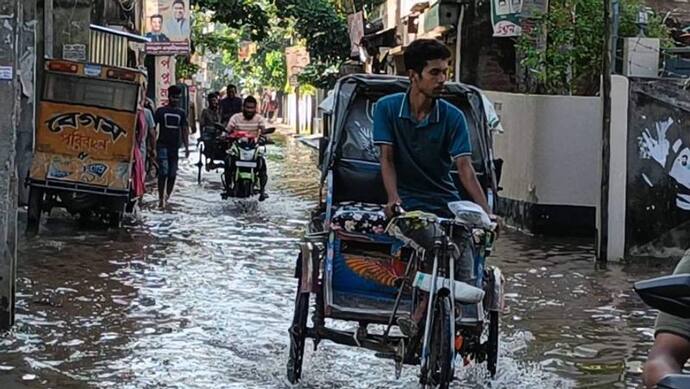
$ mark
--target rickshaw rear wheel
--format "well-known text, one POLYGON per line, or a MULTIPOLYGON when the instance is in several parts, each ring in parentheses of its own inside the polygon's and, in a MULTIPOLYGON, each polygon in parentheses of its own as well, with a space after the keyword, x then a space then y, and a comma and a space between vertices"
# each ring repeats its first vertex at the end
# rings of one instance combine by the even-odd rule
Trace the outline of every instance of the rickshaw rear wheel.
POLYGON ((429 386, 443 388, 448 388, 453 378, 452 353, 454 353, 454 347, 453 336, 451 333, 451 320, 452 320, 450 300, 448 296, 438 296, 434 305, 434 313, 430 343, 430 350, 429 365, 426 372, 422 371, 423 384, 429 386))
MULTIPOLYGON (((287 378, 290 383, 295 384, 299 382, 301 378, 303 359, 306 337, 307 322, 309 307, 309 293, 301 293, 299 286, 301 283, 301 269, 298 268, 297 271, 299 275, 296 294, 294 312, 292 324, 289 330, 290 342, 290 352, 287 364, 287 378)), ((297 263, 301 265, 301 253, 297 263)))
POLYGON ((489 311, 489 333, 486 350, 487 354, 487 368, 493 377, 496 375, 497 368, 499 345, 499 311, 489 311))
POLYGON ((38 234, 40 223, 44 193, 43 189, 37 187, 31 186, 29 192, 29 197, 27 215, 27 224, 26 233, 30 236, 34 236, 38 234))

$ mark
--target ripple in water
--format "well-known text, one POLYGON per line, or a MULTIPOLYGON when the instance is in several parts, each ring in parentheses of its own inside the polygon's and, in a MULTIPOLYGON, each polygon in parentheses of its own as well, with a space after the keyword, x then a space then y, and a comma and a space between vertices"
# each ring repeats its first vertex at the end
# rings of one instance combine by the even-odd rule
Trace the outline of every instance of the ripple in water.
MULTIPOLYGON (((196 184, 195 157, 182 163, 178 186, 168 212, 157 211, 155 193, 146 196, 139 223, 118 231, 86 228, 63 216, 49 219, 39 238, 21 242, 16 327, 0 339, 0 387, 79 387, 88 386, 130 388, 196 387, 203 388, 288 388, 284 373, 288 347, 287 329, 291 321, 295 281, 292 277, 298 242, 306 226, 309 211, 318 200, 318 175, 314 152, 290 141, 269 150, 270 199, 265 202, 221 200, 219 174, 206 172, 201 186, 196 184)), ((539 238, 508 232, 500 239, 493 262, 501 267, 506 275, 509 312, 504 318, 498 377, 491 380, 482 365, 460 368, 455 387, 516 388, 624 387, 639 384, 639 369, 649 347, 654 316, 629 290, 634 280, 670 271, 671 263, 654 270, 651 265, 594 271, 591 242, 539 238)), ((395 381, 392 361, 378 359, 370 352, 323 342, 315 353, 307 343, 302 388, 416 388, 418 368, 406 366, 400 381, 395 381)))

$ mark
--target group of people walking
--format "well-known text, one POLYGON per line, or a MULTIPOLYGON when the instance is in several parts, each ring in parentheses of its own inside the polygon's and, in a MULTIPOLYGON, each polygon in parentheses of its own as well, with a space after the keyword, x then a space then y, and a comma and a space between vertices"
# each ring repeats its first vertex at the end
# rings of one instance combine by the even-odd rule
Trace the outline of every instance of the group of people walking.
MULTIPOLYGON (((147 98, 141 111, 138 125, 137 148, 141 157, 142 165, 139 170, 144 174, 156 172, 160 208, 165 208, 174 188, 177 174, 179 158, 179 149, 184 145, 185 157, 189 157, 189 135, 196 131, 186 112, 180 106, 182 91, 180 87, 174 85, 168 88, 168 104, 156 109, 152 100, 147 98)), ((228 85, 225 97, 221 99, 221 93, 213 92, 207 95, 207 106, 200 115, 199 124, 201 128, 212 127, 219 124, 224 126, 228 132, 236 130, 254 132, 258 137, 267 124, 266 118, 258 112, 259 105, 257 99, 250 95, 243 99, 238 95, 236 85, 228 85)), ((275 96, 265 92, 262 101, 261 111, 270 117, 276 112, 275 96)), ((265 165, 263 163, 259 173, 261 191, 260 200, 264 200, 268 197, 265 191, 267 176, 265 165)))

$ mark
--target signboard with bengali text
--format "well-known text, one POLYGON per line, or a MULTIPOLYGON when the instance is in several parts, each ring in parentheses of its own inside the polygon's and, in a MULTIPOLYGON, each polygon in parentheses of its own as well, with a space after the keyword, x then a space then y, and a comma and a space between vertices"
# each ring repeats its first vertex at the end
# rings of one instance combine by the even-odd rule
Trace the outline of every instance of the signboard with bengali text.
POLYGON ((168 88, 175 83, 175 58, 168 56, 160 56, 156 58, 155 66, 156 68, 156 102, 157 106, 162 106, 167 105, 168 99, 168 88))

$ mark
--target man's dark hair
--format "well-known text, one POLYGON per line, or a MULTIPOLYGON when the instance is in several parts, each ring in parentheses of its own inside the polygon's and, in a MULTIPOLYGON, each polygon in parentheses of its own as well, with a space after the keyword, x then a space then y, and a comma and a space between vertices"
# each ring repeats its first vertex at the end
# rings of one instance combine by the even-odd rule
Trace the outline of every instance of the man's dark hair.
POLYGON ((450 50, 441 42, 435 39, 416 39, 405 49, 404 56, 404 62, 406 70, 413 70, 421 76, 422 72, 428 61, 439 59, 448 59, 452 56, 450 50))
POLYGON ((252 104, 256 105, 257 104, 257 100, 252 96, 250 95, 245 98, 243 104, 252 104))
POLYGON ((155 14, 150 17, 151 20, 156 19, 160 19, 161 21, 163 20, 163 16, 160 14, 155 14))
POLYGON ((233 89, 237 90, 236 86, 232 84, 227 85, 227 89, 226 87, 227 91, 228 91, 232 89, 233 89))
POLYGON ((211 100, 213 98, 218 98, 219 96, 218 92, 212 92, 207 95, 207 100, 211 100))
POLYGON ((168 97, 171 98, 178 98, 180 97, 182 93, 182 89, 179 87, 175 85, 173 85, 168 88, 168 97))
POLYGON ((175 6, 173 5, 180 4, 184 7, 185 7, 185 3, 184 0, 174 0, 172 4, 173 8, 175 6))

